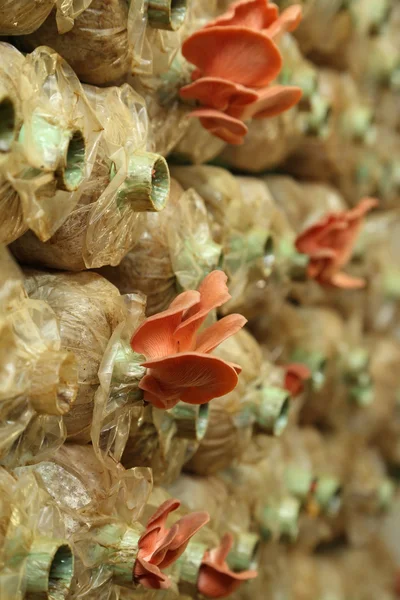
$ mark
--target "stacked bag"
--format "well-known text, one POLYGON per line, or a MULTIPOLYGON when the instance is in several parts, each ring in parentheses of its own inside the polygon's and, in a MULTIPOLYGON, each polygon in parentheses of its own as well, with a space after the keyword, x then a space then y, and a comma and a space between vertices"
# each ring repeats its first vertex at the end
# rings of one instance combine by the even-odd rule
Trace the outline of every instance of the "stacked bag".
POLYGON ((235 600, 394 600, 400 592, 399 581, 400 354, 400 265, 398 260, 400 172, 399 117, 400 15, 396 1, 242 0, 51 0, 36 2, 0 0, 0 523, 0 597, 5 600, 162 600, 229 597, 235 600))

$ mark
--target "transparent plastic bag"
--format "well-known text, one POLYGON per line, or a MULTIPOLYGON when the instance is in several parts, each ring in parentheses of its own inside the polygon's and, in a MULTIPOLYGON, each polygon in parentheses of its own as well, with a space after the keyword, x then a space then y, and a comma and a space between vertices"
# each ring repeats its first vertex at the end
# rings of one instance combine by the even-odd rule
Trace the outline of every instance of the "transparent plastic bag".
POLYGON ((335 212, 339 212, 345 209, 346 205, 343 199, 338 192, 331 186, 324 184, 301 182, 291 177, 278 175, 272 175, 263 178, 275 202, 284 213, 286 214, 291 226, 297 234, 319 220, 328 213, 335 212))
POLYGON ((110 457, 101 462, 90 445, 83 446, 74 444, 65 444, 49 459, 25 469, 32 470, 40 476, 41 484, 54 499, 62 512, 68 536, 73 535, 80 527, 89 525, 104 516, 114 516, 129 525, 134 524, 141 515, 152 488, 151 470, 140 468, 126 470, 110 457))
POLYGON ((138 290, 147 295, 147 304, 146 313, 150 315, 165 309, 176 295, 184 289, 196 289, 206 274, 215 268, 219 260, 220 248, 211 238, 206 209, 202 200, 191 188, 185 192, 176 181, 172 180, 170 197, 166 208, 160 213, 141 216, 140 231, 136 244, 116 268, 104 268, 100 272, 119 288, 122 294, 138 290))
MULTIPOLYGON (((174 417, 174 412, 158 410, 152 407, 147 407, 136 410, 131 421, 131 425, 124 451, 121 458, 122 464, 128 468, 133 466, 150 467, 152 471, 155 483, 159 485, 167 485, 178 477, 184 464, 198 446, 197 436, 200 432, 196 430, 196 411, 193 409, 191 434, 187 435, 186 431, 178 431, 178 424, 174 417)), ((207 415, 203 418, 207 421, 207 415)))
POLYGON ((46 302, 28 299, 24 293, 22 276, 6 251, 1 249, 2 291, 0 306, 1 350, 1 381, 0 390, 2 425, 0 435, 0 454, 2 462, 9 467, 18 466, 34 459, 39 460, 52 452, 63 443, 65 437, 62 416, 70 410, 77 393, 77 365, 74 355, 62 347, 59 326, 55 313, 46 302))
POLYGON ((165 2, 159 11, 142 0, 135 0, 128 5, 124 0, 91 0, 79 14, 75 15, 75 21, 60 28, 60 18, 52 12, 38 29, 22 40, 24 47, 30 49, 43 44, 51 46, 65 58, 83 82, 98 85, 103 85, 120 82, 125 77, 133 72, 149 74, 165 71, 180 46, 182 25, 184 24, 187 11, 186 2, 180 2, 178 6, 165 2))
POLYGON ((25 262, 72 270, 100 267, 106 264, 118 264, 133 245, 138 234, 139 212, 149 210, 162 210, 168 200, 169 182, 168 168, 163 158, 146 151, 148 121, 143 99, 134 92, 130 86, 125 84, 119 88, 115 87, 103 89, 85 86, 85 93, 103 128, 98 154, 91 177, 83 185, 83 191, 78 205, 47 244, 43 244, 32 234, 28 234, 14 245, 14 253, 25 262))
MULTIPOLYGON (((7 204, 3 207, 8 221, 22 220, 26 229, 31 228, 40 239, 46 240, 57 230, 77 204, 83 191, 83 184, 90 174, 95 159, 101 127, 86 99, 78 79, 68 65, 51 49, 42 47, 26 57, 19 71, 16 82, 21 103, 21 126, 18 137, 7 159, 1 166, 4 192, 8 203, 12 203, 13 213, 9 210, 7 204)), ((13 240, 13 236, 22 234, 21 225, 11 238, 6 230, 7 243, 13 240)))
POLYGON ((22 42, 25 48, 29 50, 44 44, 50 46, 67 61, 77 74, 81 81, 87 83, 104 85, 116 81, 131 69, 131 57, 129 51, 127 26, 128 22, 129 6, 124 0, 93 0, 90 4, 75 21, 74 27, 60 36, 54 13, 50 14, 41 26, 28 36, 24 36, 22 42))
POLYGON ((144 357, 133 352, 130 346, 130 338, 144 318, 145 298, 137 294, 123 296, 126 315, 124 320, 116 327, 108 343, 100 364, 98 375, 100 384, 94 398, 93 418, 91 428, 91 440, 96 454, 101 460, 105 457, 111 456, 119 462, 123 453, 128 440, 131 422, 139 417, 143 410, 142 405, 142 393, 137 386, 145 373, 145 368, 140 365, 144 357))
POLYGON ((41 488, 49 494, 57 507, 65 529, 65 536, 74 553, 75 569, 71 597, 76 599, 92 597, 110 598, 110 594, 115 593, 118 585, 135 588, 132 573, 138 551, 137 544, 143 528, 138 522, 152 489, 151 472, 147 469, 136 469, 126 470, 111 458, 100 461, 96 456, 91 446, 79 446, 71 444, 65 444, 49 459, 33 466, 18 470, 18 474, 34 474, 41 488))
POLYGON ((53 594, 63 600, 68 594, 72 585, 74 560, 72 550, 65 538, 65 530, 60 513, 52 499, 40 486, 33 473, 18 469, 18 473, 11 474, 0 468, 0 485, 2 500, 2 531, 0 539, 0 593, 5 600, 18 600, 33 594, 53 594))
POLYGON ((116 327, 125 319, 125 309, 123 301, 117 289, 105 279, 94 273, 66 274, 58 273, 32 272, 26 272, 25 285, 28 295, 32 298, 46 301, 56 314, 60 325, 61 347, 72 351, 77 358, 79 370, 78 381, 79 385, 77 397, 72 409, 64 421, 69 436, 84 443, 89 441, 95 394, 99 386, 99 368, 111 336, 116 327))
POLYGON ((33 32, 41 26, 53 9, 56 9, 56 17, 58 30, 61 34, 73 27, 74 21, 90 4, 92 0, 41 0, 37 1, 33 4, 28 0, 19 0, 15 2, 8 0, 2 0, 0 7, 1 12, 0 27, 0 35, 25 35, 33 32))

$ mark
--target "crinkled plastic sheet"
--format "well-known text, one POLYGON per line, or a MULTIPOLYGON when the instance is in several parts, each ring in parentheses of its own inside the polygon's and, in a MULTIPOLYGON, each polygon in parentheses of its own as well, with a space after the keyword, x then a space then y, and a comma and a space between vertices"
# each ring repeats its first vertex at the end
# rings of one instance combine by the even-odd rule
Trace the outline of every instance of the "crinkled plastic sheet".
MULTIPOLYGON (((205 163, 211 161, 219 155, 227 145, 223 140, 213 135, 201 125, 199 119, 195 118, 186 119, 186 129, 182 138, 173 148, 174 154, 183 161, 198 164, 205 163)), ((186 113, 189 112, 189 107, 182 105, 186 113)))
MULTIPOLYGON (((270 295, 266 289, 275 265, 279 266, 274 257, 274 251, 283 239, 290 243, 294 235, 280 210, 275 206, 271 196, 262 181, 256 179, 235 177, 229 171, 216 167, 202 166, 174 167, 171 172, 185 188, 193 187, 202 197, 206 206, 213 239, 222 246, 222 254, 220 264, 229 277, 229 288, 232 298, 223 308, 223 312, 251 310, 245 316, 251 316, 254 307, 265 299, 277 299, 276 286, 270 295), (271 252, 268 241, 270 237, 274 247, 271 252)), ((265 310, 265 303, 261 308, 265 310)))
POLYGON ((325 184, 301 182, 291 177, 278 175, 272 175, 263 178, 275 202, 286 215, 294 231, 298 234, 324 217, 328 213, 344 211, 347 206, 337 190, 330 186, 325 184))
POLYGON ((125 294, 137 290, 147 295, 147 306, 146 311, 148 315, 164 310, 180 291, 188 289, 196 289, 207 273, 213 270, 218 262, 221 249, 213 240, 211 236, 206 208, 200 196, 192 189, 185 191, 172 179, 170 197, 166 208, 159 213, 147 213, 141 217, 140 232, 137 243, 116 268, 104 268, 101 272, 125 294))
POLYGON ((136 76, 128 79, 129 83, 144 97, 149 114, 150 127, 149 140, 152 150, 166 157, 172 151, 184 135, 190 125, 187 115, 191 108, 179 99, 179 89, 190 81, 190 70, 179 52, 165 72, 157 76, 136 76))
MULTIPOLYGON (((69 66, 52 49, 41 47, 25 58, 16 79, 20 102, 23 127, 6 160, 1 166, 3 181, 3 189, 14 210, 10 214, 7 204, 3 207, 8 213, 8 220, 22 220, 26 229, 31 228, 42 241, 48 239, 66 219, 78 202, 83 190, 82 182, 88 178, 94 164, 101 127, 86 99, 78 79, 69 66), (63 163, 66 159, 71 136, 77 132, 84 138, 84 156, 81 150, 72 170, 79 176, 73 183, 73 193, 61 189, 56 177, 56 172, 59 168, 65 174, 63 163)), ((14 236, 22 233, 20 224, 14 236)), ((8 244, 13 238, 5 239, 8 244)))
POLYGON ((93 0, 90 4, 75 21, 74 27, 60 35, 57 26, 55 14, 50 14, 46 21, 34 33, 24 37, 21 41, 26 49, 30 50, 43 44, 53 47, 71 66, 82 82, 98 85, 104 85, 118 80, 131 70, 131 59, 128 41, 128 22, 129 4, 124 0, 93 0))
POLYGON ((2 149, 0 160, 0 213, 2 217, 0 225, 0 242, 6 244, 20 236, 26 230, 21 203, 18 195, 5 175, 7 164, 11 157, 15 140, 22 122, 22 110, 19 83, 20 76, 24 62, 24 56, 10 44, 0 42, 0 94, 2 102, 6 102, 5 107, 8 112, 7 101, 11 103, 11 113, 5 114, 10 120, 5 124, 12 128, 1 141, 2 149))
POLYGON ((65 530, 65 536, 72 546, 75 557, 75 576, 71 596, 74 600, 99 598, 103 600, 114 597, 118 599, 118 590, 112 579, 112 572, 106 563, 107 549, 103 543, 99 548, 96 544, 99 528, 111 527, 115 534, 113 541, 117 541, 117 533, 122 536, 128 527, 137 530, 139 536, 142 529, 137 523, 144 509, 152 488, 151 470, 138 468, 126 470, 111 458, 100 461, 91 446, 82 446, 66 444, 48 460, 22 470, 28 473, 34 473, 41 486, 52 498, 59 511, 65 530))
POLYGON ((1 7, 0 30, 0 35, 25 35, 31 33, 40 27, 49 15, 53 9, 56 9, 56 18, 59 33, 63 33, 71 29, 74 25, 74 21, 90 4, 92 0, 40 0, 33 2, 30 0, 2 0, 1 7))
POLYGON ((79 387, 76 400, 69 414, 64 417, 69 437, 75 436, 79 440, 86 442, 90 440, 90 430, 92 419, 94 397, 99 385, 98 371, 112 333, 125 318, 126 314, 124 304, 117 289, 105 279, 96 274, 87 272, 76 274, 34 272, 26 272, 25 287, 30 297, 46 301, 56 313, 60 326, 62 348, 72 351, 77 358, 79 371, 78 378, 79 387))
POLYGON ((197 446, 197 442, 191 442, 177 436, 177 427, 173 418, 167 411, 161 410, 149 406, 144 409, 138 410, 133 414, 129 435, 121 461, 127 467, 138 466, 151 468, 155 483, 159 485, 165 485, 174 481, 181 471, 184 463, 197 446))
POLYGON ((204 277, 216 267, 220 257, 221 247, 213 241, 208 221, 208 217, 205 205, 202 199, 193 189, 189 188, 182 195, 178 203, 174 221, 170 221, 167 234, 172 267, 179 289, 184 290, 197 289, 204 277))
POLYGON ((145 372, 145 368, 139 365, 145 359, 130 348, 130 339, 133 333, 144 319, 145 299, 142 295, 133 294, 123 297, 126 307, 126 319, 117 326, 109 341, 101 362, 98 374, 100 385, 95 395, 91 437, 94 449, 100 460, 105 456, 112 456, 116 461, 120 461, 129 436, 130 426, 133 419, 137 419, 143 408, 141 391, 137 387, 145 372))
MULTIPOLYGON (((223 529, 223 525, 227 519, 226 514, 230 507, 230 501, 235 505, 234 499, 230 496, 226 485, 223 480, 215 476, 199 477, 183 473, 168 487, 168 491, 172 496, 177 498, 187 506, 192 511, 197 511, 202 510, 206 507, 210 516, 212 529, 220 534, 226 532, 221 529, 223 529)), ((231 520, 235 520, 235 516, 231 514, 231 520)))
POLYGON ((40 488, 34 474, 20 469, 18 473, 13 475, 0 467, 1 512, 2 516, 2 528, 0 536, 0 595, 5 600, 18 600, 25 598, 26 586, 26 560, 33 542, 42 537, 49 539, 64 537, 64 527, 59 511, 48 494, 40 488))
POLYGON ((68 536, 73 535, 82 526, 89 524, 102 516, 113 516, 130 525, 136 522, 139 518, 152 488, 152 478, 150 469, 136 468, 127 470, 111 458, 101 461, 97 457, 93 448, 89 445, 64 444, 53 456, 50 460, 41 462, 27 469, 32 469, 40 476, 43 486, 56 502, 62 512, 68 536))
MULTIPOLYGON (((153 28, 148 23, 146 0, 132 0, 130 4, 123 0, 81 0, 79 12, 70 6, 68 11, 64 9, 64 16, 59 10, 56 15, 52 12, 36 31, 25 37, 22 41, 25 47, 31 49, 42 44, 50 45, 65 58, 83 82, 98 85, 115 83, 132 73, 150 76, 166 72, 179 49, 186 29, 185 25, 176 31, 164 31, 153 28)), ((185 21, 190 23, 190 8, 185 21)))
POLYGON ((177 54, 184 40, 197 26, 199 21, 196 9, 196 2, 187 2, 187 10, 184 24, 176 31, 167 31, 154 28, 148 24, 147 13, 147 0, 131 0, 128 22, 128 37, 133 59, 133 74, 141 76, 159 76, 167 72, 177 54))
POLYGON ((217 243, 221 244, 230 221, 231 207, 236 198, 241 198, 241 194, 239 185, 235 177, 227 170, 212 166, 194 166, 182 167, 176 166, 171 168, 171 174, 185 190, 192 188, 201 196, 205 203, 207 211, 213 238, 217 243))
POLYGON ((102 89, 84 85, 85 94, 103 129, 98 153, 91 177, 82 185, 82 193, 79 203, 61 227, 47 244, 42 244, 32 234, 28 234, 14 245, 14 251, 20 260, 30 263, 71 270, 81 270, 87 268, 97 268, 106 264, 117 265, 134 244, 138 235, 139 215, 132 200, 120 198, 119 191, 133 166, 128 163, 134 159, 134 152, 145 150, 147 141, 148 119, 144 101, 129 85, 125 84, 120 87, 102 89))
POLYGON ((23 288, 22 276, 4 249, 1 250, 2 290, 0 299, 1 359, 1 378, 0 392, 1 408, 0 454, 2 462, 9 467, 18 466, 34 459, 39 460, 49 455, 63 443, 66 434, 61 415, 69 410, 74 401, 77 391, 77 367, 74 355, 62 348, 58 321, 54 312, 46 302, 26 298, 23 288))

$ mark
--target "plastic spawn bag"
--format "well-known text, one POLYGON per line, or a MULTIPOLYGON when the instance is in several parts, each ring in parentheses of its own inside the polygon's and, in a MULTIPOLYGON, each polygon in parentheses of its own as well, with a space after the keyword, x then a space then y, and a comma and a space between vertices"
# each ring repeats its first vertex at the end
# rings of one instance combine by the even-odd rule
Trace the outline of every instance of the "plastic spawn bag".
POLYGON ((330 553, 327 555, 310 554, 299 549, 299 550, 289 555, 288 568, 292 595, 290 597, 296 600, 312 600, 315 598, 333 598, 336 600, 344 600, 347 598, 344 588, 343 574, 337 562, 337 555, 330 553))
POLYGON ((295 249, 295 233, 284 213, 275 203, 265 183, 259 179, 239 176, 236 180, 240 186, 241 200, 237 196, 232 207, 232 219, 223 248, 223 265, 230 278, 230 287, 233 298, 225 309, 230 311, 234 308, 251 320, 261 314, 268 314, 271 318, 280 307, 288 291, 292 279, 304 279, 306 263, 304 259, 295 249), (248 217, 247 222, 242 217, 244 206, 248 217))
POLYGON ((325 416, 329 411, 329 402, 325 403, 324 398, 332 398, 336 388, 338 363, 337 364, 342 342, 345 337, 345 323, 340 314, 331 309, 319 307, 303 307, 296 311, 299 320, 298 326, 292 333, 292 338, 289 342, 291 361, 304 363, 309 367, 312 373, 311 380, 311 393, 307 395, 305 402, 302 408, 301 419, 308 423, 317 423, 323 421, 325 416))
POLYGON ((54 13, 50 14, 42 26, 21 41, 25 48, 31 49, 42 44, 50 45, 66 59, 83 82, 98 85, 116 83, 133 71, 150 74, 158 69, 164 70, 180 46, 181 40, 179 31, 185 20, 187 9, 186 0, 176 3, 166 0, 156 4, 139 0, 135 0, 128 4, 123 0, 92 0, 89 5, 75 20, 73 27, 65 30, 59 34, 54 13))
MULTIPOLYGON (((172 172, 184 188, 193 187, 202 197, 207 208, 213 239, 222 246, 221 266, 229 277, 229 289, 233 299, 227 303, 223 311, 239 310, 240 312, 249 309, 245 316, 249 317, 254 304, 250 290, 261 279, 264 292, 276 264, 280 262, 274 255, 275 245, 280 246, 279 238, 286 237, 281 234, 288 230, 288 226, 275 207, 266 187, 260 180, 245 178, 236 178, 228 170, 209 166, 197 166, 195 167, 173 167, 172 172)), ((263 298, 268 295, 263 293, 263 298)))
POLYGON ((228 530, 236 529, 239 521, 239 529, 246 530, 250 525, 250 516, 248 508, 245 504, 230 494, 227 484, 219 477, 215 476, 198 477, 190 474, 182 473, 168 488, 168 492, 174 497, 178 498, 192 511, 203 510, 205 507, 210 516, 210 526, 213 531, 221 535, 228 530), (237 512, 240 507, 240 518, 237 512), (229 521, 231 526, 226 526, 229 521))
POLYGON ((119 464, 109 458, 104 462, 98 460, 92 447, 65 444, 51 459, 18 471, 24 473, 34 473, 42 489, 51 495, 58 509, 65 527, 67 540, 73 550, 75 561, 74 580, 70 596, 77 599, 86 598, 109 598, 116 590, 118 585, 134 588, 132 573, 138 550, 137 543, 144 528, 137 523, 152 489, 151 472, 147 469, 132 469, 127 471, 119 464))
POLYGON ((37 30, 20 40, 26 50, 30 50, 44 44, 53 47, 71 66, 82 82, 103 85, 116 81, 128 72, 131 67, 131 59, 128 38, 128 24, 129 4, 123 0, 93 0, 90 4, 75 21, 74 26, 68 31, 60 35, 56 22, 55 13, 51 13, 37 30))
POLYGON ((62 348, 71 350, 77 358, 79 370, 78 381, 79 385, 77 398, 70 413, 64 422, 67 428, 68 436, 84 442, 89 441, 92 419, 94 398, 99 385, 98 371, 111 336, 117 325, 125 319, 125 307, 117 289, 105 279, 96 274, 86 272, 78 274, 49 273, 32 271, 26 272, 25 287, 29 296, 35 299, 45 300, 56 313, 60 326, 62 348))
POLYGON ((327 414, 329 409, 329 400, 333 394, 337 380, 337 360, 345 334, 344 321, 336 311, 322 307, 296 307, 288 303, 283 303, 280 309, 271 319, 269 315, 260 316, 251 323, 251 329, 256 338, 266 346, 274 359, 284 364, 293 363, 301 363, 307 366, 311 372, 311 379, 308 392, 305 396, 300 416, 301 420, 308 422, 317 422, 327 414))
POLYGON ((24 56, 11 45, 1 42, 0 47, 0 109, 3 126, 0 136, 0 146, 1 150, 0 163, 0 210, 2 217, 0 227, 0 242, 7 243, 18 237, 26 230, 21 203, 18 195, 5 175, 7 164, 11 157, 14 147, 23 119, 21 102, 22 102, 19 86, 19 80, 24 63, 24 56))
POLYGON ((158 211, 163 209, 168 199, 169 185, 169 174, 167 164, 161 156, 146 152, 148 121, 143 99, 134 92, 129 85, 103 89, 84 86, 85 94, 103 129, 98 153, 91 177, 85 182, 79 203, 48 243, 42 243, 30 232, 13 246, 14 253, 24 262, 71 270, 99 267, 105 264, 118 264, 133 245, 138 234, 139 216, 140 211, 158 211))
POLYGON ((122 293, 129 293, 138 289, 147 296, 147 306, 146 311, 148 315, 164 310, 180 291, 188 289, 196 289, 206 274, 213 270, 218 263, 221 249, 219 245, 213 242, 210 232, 206 210, 202 199, 191 188, 185 192, 177 182, 172 179, 170 197, 166 207, 161 213, 149 213, 141 217, 140 229, 135 245, 117 267, 101 269, 101 273, 117 286, 122 293))
POLYGON ((361 446, 356 454, 354 452, 351 469, 351 475, 345 490, 345 524, 346 536, 354 547, 362 547, 375 537, 381 526, 382 519, 389 509, 394 497, 395 483, 388 477, 384 460, 376 449, 361 446))
POLYGON ((263 178, 275 202, 286 215, 294 231, 298 234, 312 224, 319 220, 328 213, 335 212, 339 212, 345 209, 346 205, 343 199, 337 190, 326 184, 302 182, 291 177, 280 175, 271 175, 263 178))
POLYGON ((340 344, 337 361, 335 385, 327 401, 323 416, 319 410, 320 417, 327 426, 337 431, 346 430, 363 443, 369 443, 386 430, 395 419, 396 411, 396 391, 400 382, 396 367, 400 358, 398 345, 392 337, 365 336, 362 327, 362 320, 353 313, 351 318, 346 320, 346 331, 340 344))
MULTIPOLYGON (((254 530, 249 505, 244 498, 238 497, 219 476, 199 477, 183 474, 167 489, 171 495, 178 498, 192 511, 207 509, 210 519, 209 530, 220 539, 228 533, 232 536, 233 544, 228 556, 227 564, 234 571, 252 570, 257 569, 258 576, 261 568, 260 560, 260 549, 261 543, 260 536, 254 530)), ((200 553, 200 544, 212 542, 208 538, 208 527, 195 535, 184 554, 184 558, 196 557, 196 550, 200 553)), ((184 571, 183 579, 191 580, 192 586, 182 586, 182 576, 178 580, 179 589, 188 593, 189 597, 194 597, 196 581, 193 577, 189 579, 184 571)), ((249 586, 243 583, 240 588, 245 589, 249 586)), ((208 549, 217 545, 213 543, 208 549)))
POLYGON ((22 126, 7 158, 1 165, 2 191, 1 210, 10 226, 4 229, 5 237, 3 241, 8 243, 30 227, 41 240, 48 239, 66 219, 77 203, 83 190, 82 184, 90 174, 95 158, 101 127, 86 99, 78 79, 70 67, 50 48, 41 47, 26 57, 16 74, 15 80, 20 100, 22 126), (16 230, 13 225, 17 221, 22 222, 16 230))
POLYGON ((61 34, 73 27, 74 21, 90 4, 92 0, 40 0, 33 4, 28 0, 18 0, 16 3, 11 0, 2 0, 0 4, 1 17, 0 20, 0 35, 25 35, 33 32, 41 26, 54 8, 56 11, 56 18, 58 30, 61 34))
POLYGON ((140 365, 144 357, 134 352, 130 346, 130 340, 133 333, 144 318, 145 298, 137 293, 122 297, 125 304, 125 318, 114 330, 108 343, 99 367, 98 376, 100 384, 94 398, 94 406, 91 430, 91 438, 94 449, 100 460, 111 455, 119 463, 123 454, 129 435, 131 422, 139 418, 143 412, 142 393, 137 386, 145 373, 145 368, 140 365))
MULTIPOLYGON (((285 169, 297 176, 313 180, 328 180, 345 193, 349 202, 354 204, 354 199, 371 192, 356 191, 361 185, 359 170, 362 164, 364 150, 373 145, 376 136, 373 105, 362 92, 348 73, 342 74, 327 69, 318 71, 318 88, 320 96, 320 116, 315 119, 314 128, 310 128, 307 134, 285 163, 285 169)), ((363 175, 368 182, 371 177, 363 175)))
POLYGON ((40 477, 42 485, 54 499, 62 511, 68 534, 71 535, 81 527, 102 516, 114 516, 122 520, 129 525, 137 521, 141 514, 152 488, 151 470, 140 468, 127 470, 110 457, 101 462, 90 445, 84 446, 66 443, 50 459, 23 469, 35 471, 40 477))
POLYGON ((258 436, 253 441, 241 462, 220 473, 221 477, 228 487, 230 494, 235 496, 237 502, 244 501, 247 505, 252 517, 253 526, 264 542, 275 543, 279 541, 285 541, 292 544, 296 541, 298 535, 299 519, 301 504, 299 500, 286 489, 284 476, 285 466, 282 442, 263 436, 258 436))
POLYGON ((0 536, 0 593, 3 600, 14 600, 31 596, 44 595, 62 600, 66 599, 71 589, 74 572, 74 559, 72 547, 65 538, 65 528, 59 511, 52 499, 40 486, 34 474, 23 470, 12 474, 0 468, 0 477, 2 528, 0 536))
POLYGON ((334 71, 322 70, 317 70, 316 88, 309 98, 304 101, 306 109, 304 134, 297 145, 285 160, 283 170, 300 178, 315 180, 328 180, 334 176, 339 168, 348 165, 341 159, 340 150, 343 140, 338 135, 339 125, 338 120, 341 110, 341 102, 340 77, 334 71))
MULTIPOLYGON (((176 152, 191 156, 196 163, 208 157, 215 156, 224 143, 209 135, 196 120, 186 118, 192 107, 182 101, 179 95, 180 88, 190 82, 191 65, 183 59, 180 50, 183 41, 217 14, 216 0, 205 3, 181 1, 172 3, 172 21, 174 11, 181 21, 186 12, 182 27, 174 31, 159 31, 155 25, 142 29, 143 33, 134 49, 134 53, 137 64, 133 70, 134 77, 127 80, 145 98, 150 117, 151 139, 155 151, 166 157, 179 146, 176 152), (216 152, 210 148, 217 148, 216 152)), ((136 20, 144 22, 145 14, 143 7, 143 0, 136 0, 131 4, 136 6, 135 12, 136 20)), ((131 32, 139 31, 140 25, 136 26, 133 18, 131 26, 131 32)))
MULTIPOLYGON (((137 408, 133 416, 125 447, 121 459, 122 464, 127 468, 138 466, 151 468, 155 483, 159 485, 166 485, 178 477, 184 463, 198 445, 197 438, 201 433, 198 428, 198 421, 199 409, 189 408, 184 415, 185 419, 182 430, 178 430, 180 423, 176 422, 174 415, 177 411, 166 411, 158 410, 152 407, 144 408, 137 408)), ((203 424, 207 422, 207 414, 201 417, 203 424)))
POLYGON ((63 424, 62 416, 70 410, 77 393, 77 365, 74 355, 62 347, 58 321, 55 314, 47 303, 43 301, 28 299, 24 293, 22 275, 5 249, 0 250, 1 275, 0 319, 1 339, 0 351, 1 359, 0 411, 2 425, 0 429, 0 460, 9 467, 17 466, 34 459, 39 460, 50 454, 64 441, 66 433, 63 424))
POLYGON ((190 119, 185 117, 190 110, 190 106, 183 103, 179 96, 179 89, 190 80, 190 71, 189 66, 183 59, 179 53, 172 62, 165 72, 156 76, 135 76, 128 79, 129 83, 144 97, 149 114, 150 126, 150 137, 152 148, 166 157, 172 151, 190 126, 190 119))

